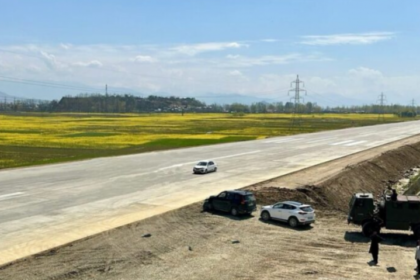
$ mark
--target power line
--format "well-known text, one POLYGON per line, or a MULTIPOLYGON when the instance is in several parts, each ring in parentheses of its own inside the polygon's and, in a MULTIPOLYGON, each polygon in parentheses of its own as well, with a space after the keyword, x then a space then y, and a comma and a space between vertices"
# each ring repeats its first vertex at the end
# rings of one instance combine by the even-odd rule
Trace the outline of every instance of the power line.
MULTIPOLYGON (((29 85, 45 87, 61 89, 72 90, 82 92, 99 92, 101 91, 97 88, 88 87, 80 86, 76 86, 65 84, 58 83, 54 82, 49 82, 32 80, 28 79, 18 78, 8 76, 0 75, 0 82, 5 82, 12 83, 29 85)), ((118 91, 117 91, 113 90, 114 93, 123 93, 118 91)), ((109 89, 108 85, 106 89, 109 89)))
POLYGON ((86 91, 90 91, 94 90, 95 91, 99 91, 96 89, 92 88, 75 86, 69 85, 50 82, 39 81, 12 77, 0 75, 0 81, 8 82, 12 83, 23 84, 39 86, 45 87, 58 88, 71 90, 86 91))
POLYGON ((296 80, 291 82, 291 86, 292 88, 294 84, 294 88, 287 91, 289 96, 290 92, 294 92, 294 96, 291 99, 294 104, 293 114, 292 118, 292 122, 290 124, 290 130, 296 128, 300 129, 301 127, 301 109, 300 111, 301 103, 301 99, 304 103, 304 100, 300 93, 304 91, 306 96, 306 90, 302 89, 304 86, 304 82, 300 80, 298 74, 296 80))
POLYGON ((417 110, 415 102, 415 99, 412 99, 411 105, 412 107, 414 116, 418 115, 417 114, 417 110))

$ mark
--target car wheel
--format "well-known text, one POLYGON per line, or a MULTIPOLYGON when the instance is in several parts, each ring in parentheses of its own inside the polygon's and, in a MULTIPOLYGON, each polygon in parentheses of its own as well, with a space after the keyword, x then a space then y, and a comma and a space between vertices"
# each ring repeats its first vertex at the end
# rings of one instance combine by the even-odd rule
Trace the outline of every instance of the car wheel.
POLYGON ((214 172, 217 172, 217 168, 216 169, 215 167, 214 172))
POLYGON ((205 202, 203 205, 203 211, 212 211, 213 209, 213 207, 211 203, 209 202, 205 202))
POLYGON ((290 227, 294 228, 297 227, 298 223, 298 221, 295 217, 291 217, 289 220, 289 222, 288 222, 290 227))
POLYGON ((238 215, 238 212, 236 208, 234 206, 231 210, 231 215, 236 216, 238 215))
POLYGON ((263 213, 262 211, 261 217, 263 221, 268 221, 272 218, 271 217, 268 211, 264 211, 263 213))
POLYGON ((206 169, 205 168, 204 173, 208 173, 208 170, 206 169))

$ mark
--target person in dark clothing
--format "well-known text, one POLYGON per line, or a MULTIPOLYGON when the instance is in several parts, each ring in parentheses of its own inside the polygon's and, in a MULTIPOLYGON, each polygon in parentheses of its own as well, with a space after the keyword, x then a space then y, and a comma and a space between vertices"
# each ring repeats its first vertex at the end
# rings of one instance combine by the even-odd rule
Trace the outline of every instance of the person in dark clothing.
POLYGON ((373 262, 376 266, 378 263, 379 246, 379 242, 383 241, 383 238, 379 236, 377 232, 373 232, 371 236, 371 241, 369 253, 371 253, 373 258, 373 262))
POLYGON ((420 275, 420 240, 418 240, 417 243, 417 245, 415 253, 415 257, 417 264, 417 275, 420 275))
POLYGON ((393 201, 397 201, 398 194, 397 193, 395 189, 392 189, 391 200, 393 201))

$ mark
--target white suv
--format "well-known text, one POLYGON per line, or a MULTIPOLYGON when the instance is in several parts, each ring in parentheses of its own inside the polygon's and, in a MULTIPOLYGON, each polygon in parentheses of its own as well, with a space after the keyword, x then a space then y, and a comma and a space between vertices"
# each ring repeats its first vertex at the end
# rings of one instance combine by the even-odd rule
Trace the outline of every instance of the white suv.
POLYGON ((304 204, 298 202, 290 201, 284 201, 276 204, 267 206, 263 206, 261 210, 261 220, 268 221, 272 219, 281 221, 286 222, 292 227, 295 227, 299 225, 308 225, 315 222, 315 212, 310 205, 304 204))

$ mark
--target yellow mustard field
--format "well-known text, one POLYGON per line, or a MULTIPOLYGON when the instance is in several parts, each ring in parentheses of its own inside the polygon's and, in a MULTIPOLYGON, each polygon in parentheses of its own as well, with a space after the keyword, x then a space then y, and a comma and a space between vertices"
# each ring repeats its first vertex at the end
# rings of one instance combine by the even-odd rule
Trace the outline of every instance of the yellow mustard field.
POLYGON ((246 115, 224 114, 196 114, 188 113, 184 115, 178 114, 82 114, 22 114, 0 115, 0 168, 59 162, 97 157, 145 152, 159 150, 266 138, 266 137, 315 132, 319 131, 369 125, 385 122, 395 122, 407 120, 393 115, 385 115, 384 120, 378 120, 378 115, 360 114, 312 114, 299 116, 299 120, 294 118, 292 114, 250 114, 246 115))
MULTIPOLYGON (((0 115, 0 145, 44 147, 66 147, 122 148, 135 145, 141 145, 159 139, 221 139, 228 136, 242 137, 263 138, 267 136, 295 134, 299 132, 308 132, 369 124, 378 120, 378 115, 354 114, 302 115, 302 124, 297 128, 290 128, 291 114, 251 114, 237 117, 230 114, 187 114, 183 116, 175 114, 136 115, 132 114, 120 115, 67 114, 48 114, 26 116, 0 115)), ((386 121, 399 121, 398 117, 391 115, 386 115, 386 121)))

